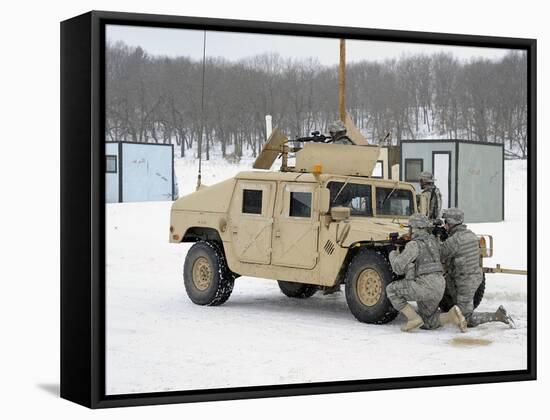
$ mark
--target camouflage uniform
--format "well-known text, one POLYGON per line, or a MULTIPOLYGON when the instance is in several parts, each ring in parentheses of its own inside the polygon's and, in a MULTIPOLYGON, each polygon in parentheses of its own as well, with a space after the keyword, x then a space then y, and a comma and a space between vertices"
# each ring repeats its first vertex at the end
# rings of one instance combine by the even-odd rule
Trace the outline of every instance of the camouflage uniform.
POLYGON ((441 213, 442 201, 440 190, 435 186, 433 176, 430 172, 421 172, 420 177, 421 186, 423 190, 419 197, 419 212, 426 215, 431 220, 438 219, 441 213))
POLYGON ((347 131, 344 124, 338 120, 329 125, 329 132, 331 136, 332 142, 334 144, 338 144, 353 145, 353 142, 346 134, 347 131))
POLYGON ((438 307, 445 291, 445 280, 443 276, 443 270, 440 260, 439 241, 426 230, 413 228, 412 240, 407 243, 402 253, 399 254, 393 250, 389 255, 390 263, 394 272, 399 275, 405 274, 405 279, 392 282, 387 287, 387 296, 392 304, 398 311, 402 311, 409 301, 417 301, 418 312, 424 323, 423 328, 434 329, 440 326, 438 307))
POLYGON ((469 327, 474 327, 482 323, 498 321, 513 325, 513 320, 507 315, 506 311, 502 306, 495 312, 474 312, 473 298, 483 279, 483 273, 480 264, 480 258, 479 241, 476 235, 463 224, 463 213, 461 209, 452 208, 444 211, 443 216, 447 225, 449 236, 441 245, 441 258, 447 269, 447 291, 451 296, 456 295, 456 303, 466 319, 469 327))
POLYGON ((456 302, 469 324, 473 313, 473 299, 474 295, 482 281, 482 271, 479 262, 479 245, 477 236, 464 225, 460 224, 450 229, 448 239, 441 244, 441 253, 442 261, 446 264, 448 279, 450 283, 449 288, 456 290, 456 302))

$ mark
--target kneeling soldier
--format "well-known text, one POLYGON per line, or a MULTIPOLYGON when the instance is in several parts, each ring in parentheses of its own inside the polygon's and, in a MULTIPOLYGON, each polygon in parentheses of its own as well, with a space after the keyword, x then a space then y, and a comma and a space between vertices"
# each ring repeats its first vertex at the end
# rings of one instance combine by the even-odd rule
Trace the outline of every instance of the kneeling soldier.
POLYGON ((387 295, 393 306, 407 317, 407 323, 400 328, 405 332, 421 327, 428 329, 434 329, 443 324, 452 323, 458 326, 462 332, 466 330, 466 321, 459 309, 456 305, 447 313, 439 314, 438 307, 445 291, 445 280, 443 276, 443 269, 440 259, 439 241, 428 231, 429 221, 426 215, 416 213, 410 217, 409 224, 411 231, 411 240, 406 245, 402 253, 395 251, 390 252, 389 257, 390 263, 394 272, 399 275, 405 274, 405 279, 392 282, 387 287, 387 295), (416 300, 419 313, 407 302, 416 300))
POLYGON ((445 227, 449 236, 441 245, 441 257, 448 269, 447 275, 449 281, 453 283, 456 289, 456 301, 467 321, 469 327, 474 327, 480 324, 493 321, 499 321, 514 327, 514 322, 502 305, 494 312, 474 312, 473 301, 474 296, 483 279, 483 275, 479 260, 479 241, 476 235, 463 224, 464 218, 464 212, 457 208, 451 208, 443 211, 443 218, 445 222, 445 227))

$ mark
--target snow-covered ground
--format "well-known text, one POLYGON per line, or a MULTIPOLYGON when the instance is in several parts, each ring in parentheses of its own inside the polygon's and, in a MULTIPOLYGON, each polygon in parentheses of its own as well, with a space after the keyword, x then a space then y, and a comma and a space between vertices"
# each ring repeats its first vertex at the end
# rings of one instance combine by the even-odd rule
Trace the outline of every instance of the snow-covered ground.
MULTIPOLYGON (((106 209, 107 231, 107 307, 106 394, 166 391, 393 377, 525 369, 527 362, 526 280, 524 276, 493 274, 487 275, 487 290, 479 310, 493 311, 502 303, 514 317, 518 328, 513 330, 500 323, 486 324, 462 334, 451 327, 405 334, 400 331, 401 316, 391 323, 379 326, 358 323, 348 309, 343 292, 327 296, 319 294, 305 300, 290 299, 281 294, 275 281, 241 277, 236 281, 234 291, 227 303, 218 307, 195 306, 187 297, 182 283, 182 266, 189 244, 168 244, 169 211, 171 203, 108 204, 106 209)), ((478 233, 492 234, 495 240, 495 257, 487 261, 487 265, 501 264, 506 267, 526 269, 527 230, 526 225, 526 163, 522 161, 506 161, 506 222, 470 225, 478 233)), ((230 164, 220 158, 209 162, 203 161, 203 183, 212 184, 250 167, 251 159, 246 159, 237 164, 230 164)), ((181 193, 193 191, 196 183, 196 161, 189 157, 177 161, 176 172, 181 193)))

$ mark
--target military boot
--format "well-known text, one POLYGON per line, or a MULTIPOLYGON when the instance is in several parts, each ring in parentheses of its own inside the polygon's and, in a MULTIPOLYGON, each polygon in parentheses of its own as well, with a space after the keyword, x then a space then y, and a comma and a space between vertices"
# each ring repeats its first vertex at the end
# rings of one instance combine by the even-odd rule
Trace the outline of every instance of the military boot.
POLYGON ((441 313, 439 317, 441 325, 452 324, 457 325, 461 332, 465 332, 467 328, 467 322, 460 309, 458 306, 454 305, 449 311, 445 313, 441 313))
POLYGON ((506 309, 501 305, 500 305, 495 314, 496 316, 496 320, 504 323, 510 326, 510 328, 516 328, 515 322, 514 321, 512 317, 508 314, 507 313, 506 309))
POLYGON ((410 304, 406 304, 406 306, 400 312, 407 318, 407 322, 401 326, 401 331, 408 332, 420 327, 424 324, 422 318, 418 315, 414 309, 410 304))
POLYGON ((494 313, 490 312, 473 312, 470 323, 474 326, 489 322, 500 322, 504 323, 508 325, 512 328, 515 328, 515 324, 514 321, 510 315, 508 315, 506 309, 501 305, 494 313))

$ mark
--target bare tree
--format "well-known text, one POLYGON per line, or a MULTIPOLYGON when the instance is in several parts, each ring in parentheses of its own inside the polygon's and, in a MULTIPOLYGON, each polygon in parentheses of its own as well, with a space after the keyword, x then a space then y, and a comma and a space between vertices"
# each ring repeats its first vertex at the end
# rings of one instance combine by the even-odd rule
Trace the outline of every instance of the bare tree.
MULTIPOLYGON (((106 141, 123 141, 174 143, 182 157, 202 135, 205 158, 210 159, 213 146, 225 157, 239 158, 245 153, 256 156, 265 140, 265 115, 272 115, 274 124, 291 137, 305 135, 316 129, 325 132, 329 123, 337 117, 337 100, 338 78, 337 66, 323 66, 316 59, 290 60, 270 52, 233 63, 222 58, 208 58, 204 67, 205 81, 202 85, 203 63, 186 57, 164 57, 150 56, 139 47, 130 47, 120 42, 106 46, 106 141), (204 94, 204 114, 200 109, 204 94)), ((376 143, 388 133, 397 143, 402 139, 412 139, 424 136, 505 143, 508 156, 527 157, 527 89, 526 56, 520 52, 511 52, 500 60, 473 59, 467 62, 460 62, 450 54, 414 55, 381 62, 362 61, 348 64, 346 94, 348 112, 369 140, 376 143)))

